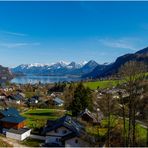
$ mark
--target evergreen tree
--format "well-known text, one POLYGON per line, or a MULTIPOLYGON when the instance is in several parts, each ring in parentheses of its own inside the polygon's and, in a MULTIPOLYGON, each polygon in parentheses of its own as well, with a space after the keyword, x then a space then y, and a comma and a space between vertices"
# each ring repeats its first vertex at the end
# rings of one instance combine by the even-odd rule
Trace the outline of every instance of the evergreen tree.
POLYGON ((85 88, 82 82, 78 84, 74 92, 74 98, 70 105, 70 110, 72 111, 72 115, 74 116, 78 116, 78 114, 86 108, 89 108, 87 109, 92 110, 92 97, 91 92, 89 88, 85 88))

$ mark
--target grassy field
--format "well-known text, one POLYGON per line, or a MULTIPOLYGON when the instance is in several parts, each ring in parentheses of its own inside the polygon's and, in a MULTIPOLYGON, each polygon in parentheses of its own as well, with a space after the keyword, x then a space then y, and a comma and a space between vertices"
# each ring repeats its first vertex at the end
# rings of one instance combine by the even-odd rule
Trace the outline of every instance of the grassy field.
MULTIPOLYGON (((90 125, 86 127, 86 129, 87 133, 96 137, 100 136, 99 137, 101 138, 106 137, 107 131, 107 118, 104 118, 101 123, 101 126, 97 127, 99 126, 90 126, 90 125)), ((139 144, 139 146, 146 146, 147 130, 146 128, 142 127, 142 125, 138 123, 136 125, 136 138, 139 144)), ((120 128, 121 131, 123 127, 122 128, 123 123, 122 119, 114 117, 113 115, 111 118, 111 126, 112 128, 117 127, 119 126, 120 128)), ((126 129, 128 132, 128 122, 126 119, 126 129)))
POLYGON ((116 86, 117 85, 119 81, 117 80, 105 80, 103 81, 98 81, 90 82, 86 82, 82 83, 85 84, 83 85, 90 88, 91 89, 97 89, 99 85, 99 88, 106 88, 112 86, 116 86))
MULTIPOLYGON (((82 83, 85 84, 83 85, 90 88, 91 89, 97 89, 99 85, 99 88, 106 88, 112 86, 117 86, 115 85, 119 84, 119 80, 104 80, 102 81, 96 81, 86 82, 82 83)), ((148 72, 147 71, 146 76, 148 76, 148 72)))
POLYGON ((23 116, 27 118, 26 121, 27 119, 26 123, 28 127, 29 126, 31 128, 38 128, 44 126, 46 122, 48 119, 53 120, 54 120, 58 118, 64 114, 64 113, 65 112, 54 109, 31 109, 29 110, 24 113, 22 113, 22 117, 23 116))

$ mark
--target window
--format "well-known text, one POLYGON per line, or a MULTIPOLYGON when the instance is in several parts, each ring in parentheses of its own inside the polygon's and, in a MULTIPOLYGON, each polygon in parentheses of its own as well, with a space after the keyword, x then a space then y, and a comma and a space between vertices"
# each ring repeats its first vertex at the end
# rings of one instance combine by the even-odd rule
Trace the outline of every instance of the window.
POLYGON ((67 130, 63 130, 63 134, 66 134, 67 132, 67 130))
POLYGON ((75 143, 78 143, 78 139, 75 139, 75 143))
POLYGON ((56 138, 56 142, 59 142, 59 140, 60 139, 56 138))
POLYGON ((54 133, 58 133, 58 130, 57 129, 53 130, 56 132, 54 133))

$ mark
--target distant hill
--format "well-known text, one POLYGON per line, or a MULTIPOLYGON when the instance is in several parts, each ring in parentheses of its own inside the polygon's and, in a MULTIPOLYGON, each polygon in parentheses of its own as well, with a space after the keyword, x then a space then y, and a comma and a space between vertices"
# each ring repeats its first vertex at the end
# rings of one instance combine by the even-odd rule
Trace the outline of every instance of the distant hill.
POLYGON ((96 68, 97 65, 98 67, 98 63, 92 60, 88 62, 79 63, 73 62, 69 63, 62 61, 56 63, 50 64, 23 64, 11 69, 12 72, 16 75, 22 74, 25 75, 29 74, 36 75, 53 75, 57 76, 72 75, 80 76, 84 74, 89 73, 96 68))
POLYGON ((126 54, 117 58, 115 62, 113 63, 100 68, 99 64, 94 70, 87 74, 85 74, 81 77, 86 78, 98 78, 103 77, 110 76, 118 72, 119 68, 124 64, 129 61, 138 61, 143 62, 148 64, 148 47, 146 48, 145 48, 133 54, 126 54))
POLYGON ((0 83, 8 81, 12 79, 13 78, 13 74, 11 72, 9 68, 5 67, 4 67, 0 65, 0 83))

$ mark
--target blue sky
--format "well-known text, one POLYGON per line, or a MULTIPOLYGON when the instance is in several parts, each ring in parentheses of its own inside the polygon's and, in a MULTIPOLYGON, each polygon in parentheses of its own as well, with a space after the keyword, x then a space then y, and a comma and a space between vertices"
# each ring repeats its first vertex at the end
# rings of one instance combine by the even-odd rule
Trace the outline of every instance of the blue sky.
POLYGON ((82 2, 0 2, 0 64, 11 67, 21 64, 32 63, 50 63, 63 60, 64 61, 74 61, 79 62, 84 61, 95 60, 101 64, 105 62, 113 62, 117 57, 126 53, 132 53, 147 46, 148 46, 148 2, 86 2, 80 1, 82 2))

